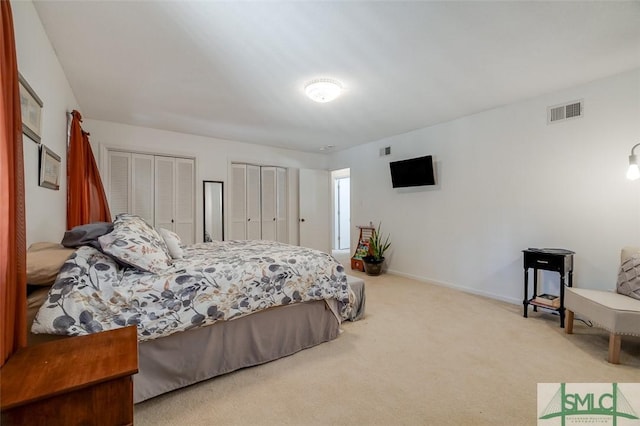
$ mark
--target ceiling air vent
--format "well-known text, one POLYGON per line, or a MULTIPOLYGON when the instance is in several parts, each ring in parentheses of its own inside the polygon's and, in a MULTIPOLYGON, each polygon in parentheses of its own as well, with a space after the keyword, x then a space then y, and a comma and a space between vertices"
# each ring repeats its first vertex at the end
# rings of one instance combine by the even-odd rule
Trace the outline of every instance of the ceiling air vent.
POLYGON ((547 108, 547 123, 549 124, 574 118, 583 117, 583 101, 581 100, 579 101, 574 101, 560 105, 552 106, 547 108))

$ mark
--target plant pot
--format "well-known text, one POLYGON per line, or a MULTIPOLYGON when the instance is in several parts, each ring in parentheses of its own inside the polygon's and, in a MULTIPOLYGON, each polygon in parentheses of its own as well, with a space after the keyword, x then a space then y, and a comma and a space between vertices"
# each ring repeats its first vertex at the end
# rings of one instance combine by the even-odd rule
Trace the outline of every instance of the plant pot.
POLYGON ((382 271, 382 265, 384 261, 384 258, 379 259, 375 259, 371 257, 364 257, 363 260, 365 271, 367 275, 374 276, 380 275, 382 271))

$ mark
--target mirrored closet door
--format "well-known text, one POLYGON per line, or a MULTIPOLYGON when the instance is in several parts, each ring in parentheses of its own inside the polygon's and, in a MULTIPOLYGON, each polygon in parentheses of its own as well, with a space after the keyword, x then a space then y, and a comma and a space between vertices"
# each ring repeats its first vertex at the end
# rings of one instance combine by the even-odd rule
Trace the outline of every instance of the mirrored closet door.
POLYGON ((203 221, 204 219, 203 228, 204 233, 203 238, 203 242, 219 241, 223 241, 224 237, 223 190, 223 182, 217 181, 203 181, 203 204, 204 208, 203 221))

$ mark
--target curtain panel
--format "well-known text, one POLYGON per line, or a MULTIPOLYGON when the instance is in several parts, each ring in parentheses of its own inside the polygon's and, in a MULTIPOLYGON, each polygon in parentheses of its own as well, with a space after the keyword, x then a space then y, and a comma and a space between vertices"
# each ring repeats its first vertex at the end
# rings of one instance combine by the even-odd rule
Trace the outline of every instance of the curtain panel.
POLYGON ((111 222, 111 217, 106 196, 97 165, 89 141, 89 133, 83 131, 81 125, 82 118, 80 113, 74 109, 72 114, 67 161, 67 183, 68 187, 67 198, 67 230, 76 226, 100 221, 111 222))
POLYGON ((26 238, 24 188, 24 172, 23 161, 21 111, 18 82, 18 74, 13 23, 11 7, 8 0, 0 0, 0 144, 0 321, 1 337, 0 342, 1 366, 18 349, 26 345, 26 238))

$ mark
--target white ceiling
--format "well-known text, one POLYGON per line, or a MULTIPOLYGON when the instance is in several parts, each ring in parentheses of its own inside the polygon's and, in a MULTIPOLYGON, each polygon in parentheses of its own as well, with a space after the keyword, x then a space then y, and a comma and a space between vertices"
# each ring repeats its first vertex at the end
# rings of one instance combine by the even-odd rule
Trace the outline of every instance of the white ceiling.
POLYGON ((83 117, 314 152, 327 145, 335 145, 337 150, 391 136, 640 67, 640 2, 483 2, 379 2, 360 1, 162 2, 36 1, 36 8, 82 110, 83 117), (304 97, 304 83, 324 76, 341 80, 347 91, 334 102, 320 105, 304 97))

